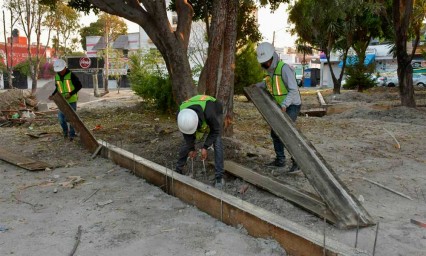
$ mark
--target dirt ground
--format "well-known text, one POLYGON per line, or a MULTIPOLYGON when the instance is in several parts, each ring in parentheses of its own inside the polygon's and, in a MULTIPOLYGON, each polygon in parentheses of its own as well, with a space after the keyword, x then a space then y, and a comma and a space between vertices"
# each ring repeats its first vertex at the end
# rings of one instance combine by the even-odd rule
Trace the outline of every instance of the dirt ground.
MULTIPOLYGON (((98 158, 92 159, 90 154, 84 150, 78 139, 73 142, 63 141, 55 115, 46 115, 42 120, 18 126, 0 128, 0 143, 9 151, 49 163, 53 166, 50 170, 30 172, 0 161, 0 255, 68 255, 75 244, 78 225, 83 229, 75 255, 200 255, 286 255, 284 250, 273 240, 258 239, 248 236, 243 228, 232 228, 164 193, 106 159, 98 158), (64 186, 74 175, 83 178, 71 188, 64 186), (45 132, 40 138, 33 138, 24 134, 39 134, 45 132)), ((379 225, 375 255, 426 255, 426 229, 410 223, 410 219, 426 222, 426 108, 426 90, 416 90, 417 103, 421 106, 416 109, 400 108, 397 88, 376 88, 363 93, 344 91, 339 95, 332 95, 330 90, 322 90, 327 103, 333 104, 325 117, 299 116, 296 125, 359 200, 379 225), (369 182, 363 178, 377 182, 411 198, 411 200, 369 182)), ((128 90, 112 91, 100 99, 93 97, 93 91, 84 89, 80 93, 78 114, 97 139, 101 139, 169 168, 173 168, 182 138, 177 128, 174 114, 161 113, 128 90)), ((259 172, 311 192, 316 193, 303 174, 285 174, 289 167, 274 169, 264 167, 274 156, 268 126, 252 103, 241 96, 235 99, 234 136, 224 138, 225 159, 234 161, 259 172)), ((269 193, 250 185, 244 196, 245 200, 322 234, 325 225, 321 219, 269 193)), ((340 230, 326 223, 326 237, 354 247, 356 230, 340 230)), ((373 252, 376 226, 359 229, 357 247, 364 251, 373 252)), ((302 88, 303 110, 319 107, 315 88, 302 88)), ((238 191, 245 182, 226 173, 224 192, 240 197, 238 191)), ((195 161, 196 179, 208 183, 212 183, 214 172, 209 165, 207 176, 203 175, 201 161, 195 161)), ((39 102, 47 102, 48 89, 42 87, 37 94, 39 102)))

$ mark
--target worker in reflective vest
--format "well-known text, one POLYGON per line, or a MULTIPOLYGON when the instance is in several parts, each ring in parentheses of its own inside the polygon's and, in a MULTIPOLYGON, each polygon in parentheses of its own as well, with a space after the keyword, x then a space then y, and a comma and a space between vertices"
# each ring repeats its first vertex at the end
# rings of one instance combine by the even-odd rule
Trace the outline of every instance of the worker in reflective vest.
POLYGON ((201 160, 206 160, 208 155, 208 148, 213 145, 215 166, 215 187, 220 189, 224 186, 223 174, 224 162, 222 140, 223 112, 222 104, 213 97, 206 95, 197 95, 187 100, 180 105, 179 111, 177 117, 177 121, 179 129, 183 134, 184 142, 180 149, 179 156, 176 167, 176 171, 182 174, 183 170, 188 158, 194 159, 197 156, 196 145, 199 141, 202 145, 200 150, 201 154, 201 160))
MULTIPOLYGON (((301 107, 301 98, 294 71, 289 65, 280 60, 273 45, 267 42, 263 42, 257 46, 257 58, 262 68, 266 71, 267 75, 263 81, 256 84, 257 87, 264 88, 272 95, 283 112, 287 113, 293 122, 295 122, 300 111, 301 107)), ((273 142, 276 158, 267 166, 278 167, 284 167, 285 163, 284 144, 271 128, 271 135, 273 142)), ((298 166, 292 157, 292 165, 290 168, 289 172, 293 173, 299 171, 298 166)))
MULTIPOLYGON (((82 87, 81 83, 77 76, 70 71, 66 66, 66 61, 59 59, 54 62, 53 67, 55 72, 58 72, 55 76, 55 84, 56 86, 54 91, 49 97, 50 101, 55 93, 60 93, 66 100, 72 108, 76 111, 77 107, 78 96, 78 92, 82 87)), ((59 122, 62 128, 64 138, 73 141, 76 135, 75 130, 71 125, 69 125, 64 114, 59 110, 58 115, 59 122)))

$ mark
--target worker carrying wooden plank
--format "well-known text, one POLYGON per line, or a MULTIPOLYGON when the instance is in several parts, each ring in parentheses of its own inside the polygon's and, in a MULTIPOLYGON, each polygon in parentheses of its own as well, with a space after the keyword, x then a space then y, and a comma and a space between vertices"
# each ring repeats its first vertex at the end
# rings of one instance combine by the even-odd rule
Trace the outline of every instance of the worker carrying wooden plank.
MULTIPOLYGON (((267 74, 263 81, 256 84, 257 87, 267 89, 270 94, 271 94, 283 113, 287 113, 293 122, 295 122, 301 109, 301 98, 297 83, 295 74, 291 67, 283 61, 279 59, 279 57, 275 50, 274 46, 268 42, 263 42, 257 46, 257 59, 261 66, 267 74)), ((275 160, 267 164, 268 166, 275 167, 284 167, 285 163, 284 144, 271 127, 271 135, 276 156, 275 160)), ((292 165, 290 168, 289 173, 294 173, 299 171, 299 167, 292 157, 292 165)))

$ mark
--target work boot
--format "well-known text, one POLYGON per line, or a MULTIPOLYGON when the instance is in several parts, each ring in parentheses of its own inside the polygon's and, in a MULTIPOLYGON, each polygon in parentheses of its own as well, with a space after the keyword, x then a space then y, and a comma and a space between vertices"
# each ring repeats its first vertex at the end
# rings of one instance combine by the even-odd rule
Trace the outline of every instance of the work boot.
POLYGON ((218 189, 222 190, 225 184, 225 182, 223 178, 217 178, 215 182, 215 188, 218 189))
POLYGON ((293 162, 293 163, 289 171, 287 172, 290 174, 292 174, 297 173, 301 171, 298 166, 297 163, 293 162))
POLYGON ((283 167, 285 166, 285 162, 277 159, 275 159, 275 160, 267 164, 266 166, 271 167, 283 167))

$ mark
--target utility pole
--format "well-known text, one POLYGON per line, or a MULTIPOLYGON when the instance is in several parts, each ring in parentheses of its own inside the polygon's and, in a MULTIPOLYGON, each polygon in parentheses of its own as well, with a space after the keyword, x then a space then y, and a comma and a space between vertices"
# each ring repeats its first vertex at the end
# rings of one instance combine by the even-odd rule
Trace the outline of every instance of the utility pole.
POLYGON ((109 19, 109 15, 106 16, 105 27, 105 44, 106 42, 105 51, 105 60, 104 73, 105 71, 104 78, 104 94, 109 93, 108 85, 109 71, 109 56, 108 52, 109 50, 109 32, 110 28, 109 19))
POLYGON ((273 31, 272 45, 273 46, 274 46, 275 38, 275 31, 273 31))

